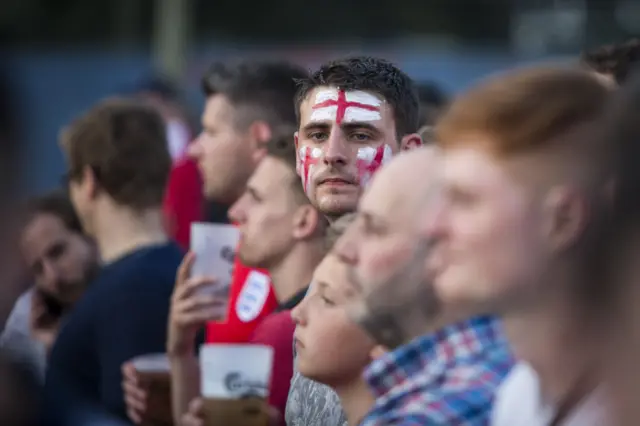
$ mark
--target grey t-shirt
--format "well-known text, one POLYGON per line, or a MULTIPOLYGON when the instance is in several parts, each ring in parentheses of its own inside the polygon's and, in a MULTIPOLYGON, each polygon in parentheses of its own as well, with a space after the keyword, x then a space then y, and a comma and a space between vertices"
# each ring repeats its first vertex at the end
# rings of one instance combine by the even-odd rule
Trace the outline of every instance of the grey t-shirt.
POLYGON ((309 379, 294 371, 286 407, 285 418, 287 426, 347 426, 347 421, 341 406, 339 398, 335 392, 329 387, 309 379))

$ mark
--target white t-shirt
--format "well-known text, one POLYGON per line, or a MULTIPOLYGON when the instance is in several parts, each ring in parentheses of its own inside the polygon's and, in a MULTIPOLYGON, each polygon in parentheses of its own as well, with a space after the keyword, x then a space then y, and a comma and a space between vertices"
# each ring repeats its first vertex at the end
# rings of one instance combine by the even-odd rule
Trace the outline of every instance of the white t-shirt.
MULTIPOLYGON (((492 419, 492 426, 548 426, 553 419, 555 412, 555 407, 542 401, 538 377, 534 370, 527 363, 519 362, 511 371, 497 392, 492 419)), ((598 388, 580 402, 568 416, 561 422, 561 426, 602 426, 608 424, 602 388, 598 388)))

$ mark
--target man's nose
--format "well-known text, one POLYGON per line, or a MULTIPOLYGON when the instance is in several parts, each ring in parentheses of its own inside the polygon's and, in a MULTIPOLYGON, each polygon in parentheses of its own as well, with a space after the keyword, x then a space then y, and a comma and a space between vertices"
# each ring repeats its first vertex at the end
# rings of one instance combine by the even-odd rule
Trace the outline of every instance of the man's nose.
POLYGON ((326 164, 334 166, 337 165, 343 165, 348 163, 349 155, 349 147, 342 133, 339 129, 333 128, 327 140, 326 140, 324 148, 324 160, 326 164))
POLYGON ((200 139, 203 135, 200 135, 187 146, 187 156, 193 159, 197 159, 200 156, 201 152, 201 146, 200 139))
POLYGON ((43 275, 42 273, 44 283, 47 288, 52 291, 58 291, 58 283, 60 280, 60 275, 57 268, 50 261, 46 260, 43 263, 43 275))

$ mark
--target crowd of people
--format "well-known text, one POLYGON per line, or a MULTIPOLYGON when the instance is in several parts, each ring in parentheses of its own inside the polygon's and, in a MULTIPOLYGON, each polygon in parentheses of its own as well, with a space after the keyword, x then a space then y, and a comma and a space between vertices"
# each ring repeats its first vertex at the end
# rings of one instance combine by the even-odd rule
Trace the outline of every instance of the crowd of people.
POLYGON ((626 426, 640 423, 640 378, 633 373, 640 351, 638 271, 639 248, 640 75, 634 79, 633 68, 640 60, 640 42, 634 41, 586 52, 572 63, 532 66, 492 75, 451 99, 432 85, 418 84, 394 64, 376 57, 352 56, 329 61, 311 72, 285 61, 244 60, 215 63, 201 80, 205 100, 200 132, 190 143, 189 119, 170 101, 176 95, 155 85, 97 103, 62 129, 58 141, 68 163, 63 188, 24 202, 0 230, 17 229, 17 249, 2 247, 3 259, 17 250, 27 271, 22 274, 2 274, 3 280, 27 280, 28 288, 16 301, 0 336, 0 368, 7 378, 0 388, 0 424, 229 426, 204 411, 198 353, 202 344, 260 344, 273 348, 273 368, 263 426, 485 425, 506 426, 626 426), (217 277, 191 274, 197 254, 189 251, 190 224, 201 221, 235 224, 240 233, 229 296, 201 290, 217 285, 217 277), (168 359, 170 388, 163 402, 135 367, 134 358, 160 352, 168 359), (241 303, 245 286, 263 287, 268 295, 249 309, 241 303))

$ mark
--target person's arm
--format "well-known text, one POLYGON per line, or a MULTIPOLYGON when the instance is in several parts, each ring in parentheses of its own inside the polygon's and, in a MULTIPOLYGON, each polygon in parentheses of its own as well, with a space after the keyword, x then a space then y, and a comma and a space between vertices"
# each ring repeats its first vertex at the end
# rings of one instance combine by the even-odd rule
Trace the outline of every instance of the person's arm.
POLYGON ((189 356, 171 357, 171 380, 172 404, 174 420, 174 424, 179 424, 182 417, 188 410, 190 402, 198 397, 200 392, 200 370, 197 357, 194 355, 189 356))
POLYGON ((153 285, 138 282, 118 283, 115 291, 119 293, 105 306, 101 316, 96 339, 100 373, 100 402, 112 413, 126 419, 126 410, 122 386, 122 377, 121 368, 124 363, 139 355, 165 352, 166 336, 171 285, 162 281, 161 277, 147 277, 142 279, 149 280, 153 285))

